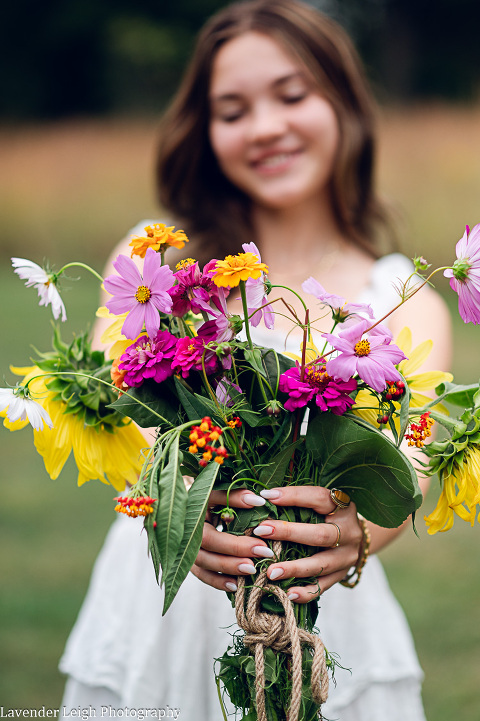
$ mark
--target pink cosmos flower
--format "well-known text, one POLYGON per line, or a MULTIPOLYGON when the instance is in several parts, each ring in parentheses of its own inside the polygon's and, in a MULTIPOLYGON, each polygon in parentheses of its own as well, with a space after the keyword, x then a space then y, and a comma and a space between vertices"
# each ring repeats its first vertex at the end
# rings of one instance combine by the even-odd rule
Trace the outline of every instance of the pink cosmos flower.
POLYGON ((229 407, 233 405, 234 401, 231 394, 232 390, 238 393, 242 393, 242 389, 236 384, 224 377, 218 382, 215 392, 216 396, 220 404, 225 405, 229 407))
POLYGON ((452 269, 444 270, 444 276, 450 277, 450 286, 459 295, 459 312, 464 322, 469 323, 480 324, 480 224, 476 224, 471 231, 468 225, 463 236, 456 245, 456 252, 457 258, 452 269))
POLYGON ((104 282, 104 288, 114 297, 105 303, 107 307, 112 313, 117 315, 128 312, 121 331, 126 338, 134 339, 141 333, 144 323, 149 338, 154 338, 160 326, 160 320, 159 311, 170 314, 172 307, 172 299, 167 291, 172 285, 175 276, 168 266, 161 266, 161 256, 149 247, 146 252, 142 276, 133 260, 124 255, 119 255, 113 264, 119 275, 109 275, 104 282))
POLYGON ((326 373, 325 359, 321 359, 305 368, 304 380, 300 381, 300 366, 298 365, 289 369, 280 376, 279 387, 282 392, 288 393, 289 398, 284 405, 285 409, 292 412, 297 409, 306 406, 314 397, 317 406, 323 411, 331 410, 335 415, 341 415, 354 404, 354 400, 348 395, 357 389, 357 381, 351 378, 345 382, 331 377, 326 373))
MULTIPOLYGON (((269 329, 273 329, 274 325, 275 315, 270 305, 262 308, 268 301, 267 295, 265 291, 265 273, 262 273, 258 279, 248 278, 245 285, 248 312, 249 316, 258 308, 257 312, 251 317, 249 321, 252 326, 257 327, 263 317, 264 325, 269 329)), ((261 262, 261 255, 256 245, 253 242, 241 244, 245 253, 250 252, 257 256, 259 262, 261 262)))
POLYGON ((328 341, 332 347, 340 352, 337 357, 327 362, 326 366, 327 374, 347 382, 355 373, 372 388, 381 393, 389 382, 403 379, 394 366, 406 357, 400 349, 390 341, 390 337, 377 334, 371 334, 366 338, 362 338, 369 325, 369 320, 363 320, 339 333, 338 337, 332 334, 322 334, 328 341))
POLYGON ((202 309, 197 302, 197 298, 201 299, 204 303, 208 303, 212 296, 218 296, 219 288, 214 284, 212 275, 218 261, 214 259, 205 265, 203 271, 201 271, 196 261, 174 273, 176 284, 169 291, 173 301, 172 314, 177 317, 181 317, 189 311, 195 313, 199 313, 202 309))
POLYGON ((362 314, 366 315, 370 318, 373 318, 373 311, 370 305, 366 304, 351 303, 347 303, 345 298, 327 292, 321 284, 313 277, 309 277, 302 285, 302 289, 306 293, 314 295, 321 303, 330 307, 332 311, 333 319, 338 322, 343 322, 348 318, 362 314))
POLYGON ((155 382, 160 383, 173 374, 172 363, 176 348, 177 338, 167 331, 159 331, 153 341, 147 336, 142 336, 129 346, 120 358, 119 369, 125 371, 124 382, 131 387, 139 387, 145 379, 152 378, 155 382))
POLYGON ((202 371, 202 357, 205 352, 205 357, 204 361, 206 372, 211 373, 215 371, 217 364, 217 359, 215 353, 211 350, 205 348, 205 344, 203 339, 199 337, 192 338, 184 337, 177 341, 176 349, 174 358, 172 362, 172 367, 175 372, 181 372, 184 379, 188 376, 191 369, 198 371, 202 371))

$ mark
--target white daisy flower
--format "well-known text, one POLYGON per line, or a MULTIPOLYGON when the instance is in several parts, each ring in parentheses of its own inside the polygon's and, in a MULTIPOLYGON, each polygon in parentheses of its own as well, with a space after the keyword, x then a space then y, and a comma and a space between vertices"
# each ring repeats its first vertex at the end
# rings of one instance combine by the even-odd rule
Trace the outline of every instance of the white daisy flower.
POLYGON ((7 409, 6 415, 9 421, 13 423, 19 420, 23 421, 28 420, 35 430, 43 430, 44 426, 44 422, 51 428, 53 428, 53 423, 48 413, 40 404, 28 397, 29 390, 20 386, 13 389, 0 388, 0 412, 7 409))
POLYGON ((51 305, 54 318, 58 319, 61 314, 62 321, 66 321, 67 318, 64 304, 56 287, 56 278, 54 274, 49 274, 40 266, 29 260, 15 257, 11 259, 14 271, 21 279, 26 280, 25 286, 29 287, 34 286, 38 293, 40 300, 40 306, 46 306, 51 305))

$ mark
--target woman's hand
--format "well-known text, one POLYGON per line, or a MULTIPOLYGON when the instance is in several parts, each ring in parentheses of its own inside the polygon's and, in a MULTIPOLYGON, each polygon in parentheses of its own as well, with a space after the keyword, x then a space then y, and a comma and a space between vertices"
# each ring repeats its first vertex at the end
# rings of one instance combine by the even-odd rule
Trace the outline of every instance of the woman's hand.
MULTIPOLYGON (((298 603, 307 603, 345 577, 349 569, 357 563, 362 534, 353 502, 345 509, 338 508, 331 497, 329 489, 313 486, 289 486, 260 492, 262 496, 257 496, 246 490, 230 492, 229 503, 231 507, 250 508, 255 505, 263 505, 265 495, 271 503, 280 506, 295 506, 313 509, 318 513, 326 516, 325 523, 314 524, 290 522, 268 519, 255 528, 252 536, 237 536, 219 532, 209 523, 205 524, 202 546, 192 571, 199 579, 218 589, 236 591, 236 576, 253 574, 252 558, 273 558, 273 553, 263 540, 287 540, 325 549, 304 558, 270 564, 266 575, 272 580, 292 578, 318 577, 318 585, 292 586, 287 595, 298 603)), ((211 494, 211 505, 226 505, 226 493, 217 491, 211 494)))

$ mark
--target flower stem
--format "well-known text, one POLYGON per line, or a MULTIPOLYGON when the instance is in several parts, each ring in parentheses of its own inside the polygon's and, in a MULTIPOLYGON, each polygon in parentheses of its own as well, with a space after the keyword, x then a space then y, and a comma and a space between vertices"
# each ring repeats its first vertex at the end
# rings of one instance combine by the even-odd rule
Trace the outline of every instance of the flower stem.
MULTIPOLYGON (((38 378, 58 376, 71 376, 69 375, 88 378, 116 390, 119 390, 114 384, 96 376, 89 374, 76 371, 49 371, 51 372, 39 374, 33 377, 25 384, 25 389, 34 380, 38 378)), ((122 394, 126 396, 159 418, 162 422, 174 427, 174 425, 150 407, 126 391, 122 391, 122 394)))
MULTIPOLYGON (((446 266, 435 269, 426 279, 425 278, 423 283, 414 288, 407 294, 403 297, 399 303, 381 318, 364 331, 365 333, 370 332, 374 328, 381 323, 392 314, 406 302, 414 296, 418 291, 422 289, 425 285, 430 284, 430 279, 436 274, 441 271, 446 270, 451 268, 450 266, 446 266)), ((406 282, 407 284, 410 279, 411 278, 418 273, 413 273, 406 282)))
POLYGON ((71 267, 81 267, 87 270, 93 274, 98 280, 103 283, 103 277, 96 272, 96 271, 86 264, 79 262, 72 262, 63 266, 54 276, 58 276, 62 275, 65 270, 71 267))

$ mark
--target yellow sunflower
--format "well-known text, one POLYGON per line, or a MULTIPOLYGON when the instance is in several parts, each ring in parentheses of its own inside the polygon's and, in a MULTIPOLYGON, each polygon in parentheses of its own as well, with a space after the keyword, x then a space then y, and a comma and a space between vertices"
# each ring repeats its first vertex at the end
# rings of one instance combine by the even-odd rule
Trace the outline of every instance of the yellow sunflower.
POLYGON ((454 513, 464 520, 474 525, 477 512, 477 506, 480 502, 480 451, 477 446, 471 445, 465 451, 460 461, 455 463, 451 472, 442 477, 443 488, 436 507, 432 513, 424 517, 430 535, 447 531, 454 525, 454 513))
POLYGON ((97 318, 112 319, 112 323, 105 330, 101 337, 101 341, 105 346, 109 346, 106 356, 110 359, 115 359, 122 355, 125 351, 134 341, 134 339, 126 339, 121 332, 123 324, 128 313, 124 313, 120 315, 113 315, 104 305, 97 309, 96 314, 97 318))
POLYGON ((224 287, 235 287, 239 285, 240 281, 245 281, 249 278, 256 279, 260 277, 262 272, 268 273, 268 266, 260 262, 257 256, 250 252, 236 254, 235 256, 229 255, 222 261, 217 261, 215 271, 214 282, 217 286, 224 287))
MULTIPOLYGON (((412 350, 412 334, 410 328, 404 327, 394 342, 408 358, 400 362, 398 369, 405 379, 411 392, 410 403, 410 408, 421 408, 432 400, 428 395, 424 395, 424 391, 434 390, 439 384, 453 381, 453 377, 451 373, 439 371, 429 371, 421 373, 416 373, 429 355, 433 346, 433 341, 429 340, 424 341, 412 350)), ((364 389, 357 394, 355 406, 351 410, 375 427, 377 427, 378 403, 377 397, 364 389)), ((435 407, 440 411, 448 415, 448 410, 440 404, 435 407)), ((394 417, 397 429, 399 425, 398 417, 394 417)), ((400 409, 400 403, 394 402, 396 409, 400 409)))
MULTIPOLYGON (((29 385, 33 398, 45 408, 53 422, 53 429, 48 431, 34 431, 34 441, 36 449, 43 458, 46 470, 52 479, 57 478, 72 450, 79 473, 78 486, 90 480, 97 479, 106 484, 110 483, 118 491, 123 491, 127 480, 131 485, 136 482, 143 463, 142 458, 142 450, 146 445, 146 441, 136 426, 126 419, 124 425, 114 427, 113 432, 88 426, 77 415, 65 413, 66 404, 60 401, 53 400, 55 394, 46 387, 47 376, 34 379, 29 385)), ((18 368, 10 368, 15 374, 23 376, 23 384, 43 372, 38 367, 18 368)), ((6 417, 3 424, 11 430, 18 430, 28 424, 28 420, 10 423, 6 417)))

